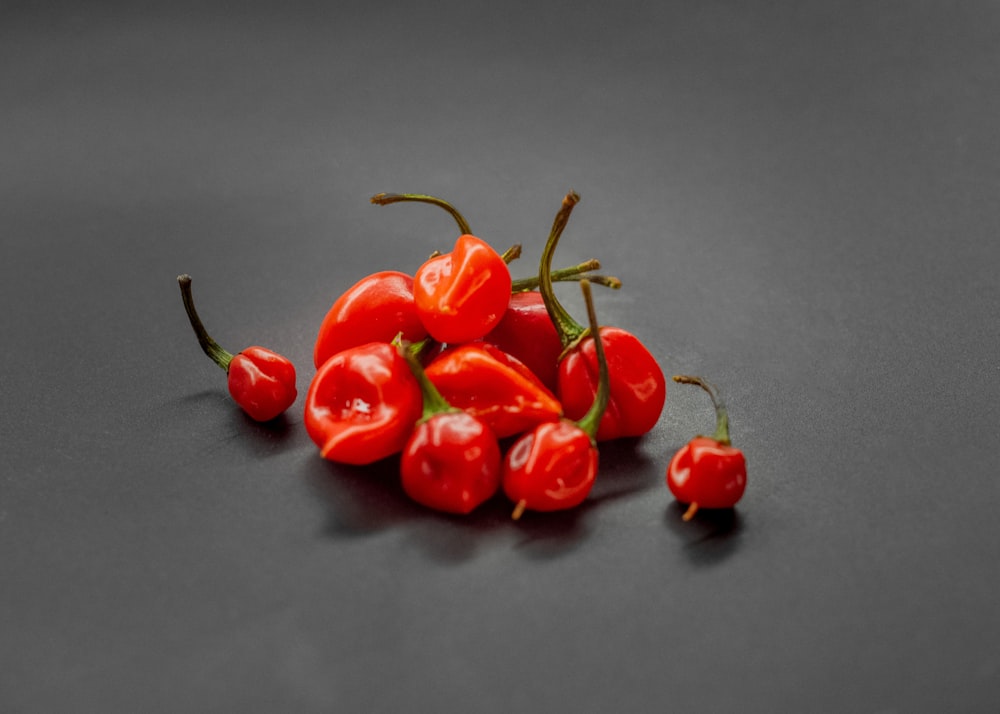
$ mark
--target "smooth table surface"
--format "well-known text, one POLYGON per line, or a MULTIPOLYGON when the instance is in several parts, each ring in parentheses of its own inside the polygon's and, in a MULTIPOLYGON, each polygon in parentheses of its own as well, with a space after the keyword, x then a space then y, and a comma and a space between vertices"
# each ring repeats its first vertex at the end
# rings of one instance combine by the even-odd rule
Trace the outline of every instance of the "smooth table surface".
MULTIPOLYGON (((1000 4, 972 2, 321 3, 3 4, 0 8, 0 467, 0 711, 7 712, 553 712, 996 712, 1000 706, 1000 473, 998 467, 1000 196, 1000 4), (583 196, 554 259, 561 266, 596 256, 624 287, 595 294, 601 321, 637 332, 668 373, 701 373, 721 387, 749 467, 749 490, 732 515, 683 521, 662 480, 671 453, 714 423, 705 394, 671 385, 659 425, 645 438, 602 446, 602 473, 587 505, 571 512, 512 519, 502 498, 464 519, 429 512, 404 498, 391 461, 366 470, 324 462, 304 432, 302 410, 316 329, 334 297, 360 277, 386 268, 410 271, 456 236, 451 218, 429 205, 371 206, 377 191, 419 191, 452 200, 479 235, 500 248, 523 243, 515 277, 532 275, 561 197, 571 188, 583 196), (300 399, 278 424, 255 425, 228 400, 222 372, 201 353, 186 321, 174 277, 190 272, 202 318, 223 347, 267 344, 298 364, 300 399)), ((579 315, 579 296, 564 285, 560 294, 579 315)))

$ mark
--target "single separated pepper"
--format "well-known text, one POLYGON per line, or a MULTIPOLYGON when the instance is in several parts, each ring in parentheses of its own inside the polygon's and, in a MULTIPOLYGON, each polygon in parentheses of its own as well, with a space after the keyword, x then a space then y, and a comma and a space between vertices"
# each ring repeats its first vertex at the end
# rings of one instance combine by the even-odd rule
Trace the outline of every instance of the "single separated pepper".
POLYGON ((448 403, 427 376, 412 350, 397 342, 400 353, 406 358, 412 372, 420 385, 423 397, 423 414, 403 448, 400 465, 401 480, 404 491, 415 501, 433 509, 456 514, 467 514, 494 495, 499 490, 501 454, 497 438, 485 421, 448 403))
POLYGON ((699 508, 715 509, 732 507, 740 500, 746 488, 747 471, 744 453, 731 445, 729 430, 728 411, 715 386, 698 376, 678 375, 672 378, 675 382, 700 386, 709 394, 716 412, 716 431, 712 437, 698 435, 675 453, 668 466, 666 474, 667 486, 678 501, 689 506, 682 518, 686 521, 691 520, 699 508))
POLYGON ((305 409, 305 426, 309 435, 319 448, 321 456, 332 461, 356 465, 372 463, 399 452, 408 439, 414 424, 421 416, 423 408, 421 390, 406 361, 392 344, 385 342, 373 342, 342 350, 324 362, 313 378, 307 393, 305 409))
POLYGON ((476 342, 445 349, 426 366, 426 375, 449 403, 484 420, 500 439, 523 432, 541 422, 557 420, 562 414, 562 406, 556 398, 524 364, 489 343, 476 342))
POLYGON ((254 420, 264 422, 272 420, 287 410, 294 402, 297 396, 295 367, 290 360, 264 347, 251 346, 234 355, 223 348, 209 335, 194 306, 190 275, 182 274, 177 277, 185 309, 191 325, 204 352, 226 372, 228 390, 233 400, 254 420))
MULTIPOLYGON (((566 418, 540 424, 519 439, 508 452, 503 465, 502 486, 507 497, 516 504, 512 516, 515 520, 520 518, 525 510, 552 511, 573 508, 584 501, 594 485, 598 471, 599 459, 596 436, 604 412, 609 402, 610 386, 608 365, 602 341, 596 345, 598 368, 598 384, 591 407, 579 421, 573 421, 566 418)), ((589 282, 583 279, 580 284, 587 306, 589 322, 594 331, 599 330, 589 282)))
MULTIPOLYGON (((605 326, 596 331, 607 355, 610 385, 610 399, 596 435, 598 441, 646 434, 655 426, 662 411, 666 395, 666 380, 656 359, 635 335, 621 328, 605 326)), ((594 328, 586 328, 574 320, 555 296, 551 278, 551 263, 553 254, 579 196, 571 191, 563 200, 543 252, 539 269, 540 291, 550 317, 560 336, 564 348, 560 359, 556 393, 563 405, 566 418, 581 418, 589 409, 597 389, 599 369, 594 328)))

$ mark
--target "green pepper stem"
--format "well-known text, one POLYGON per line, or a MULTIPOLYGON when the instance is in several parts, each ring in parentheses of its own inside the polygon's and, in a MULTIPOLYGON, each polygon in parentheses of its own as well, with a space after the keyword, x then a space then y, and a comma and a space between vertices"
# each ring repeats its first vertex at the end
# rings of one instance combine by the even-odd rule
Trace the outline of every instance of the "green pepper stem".
POLYGON ((421 363, 418 354, 422 348, 413 349, 408 345, 404 344, 398 336, 393 342, 401 356, 405 358, 410 369, 420 386, 423 399, 423 413, 420 421, 425 421, 437 414, 459 411, 448 402, 427 376, 421 363))
POLYGON ((675 375, 672 380, 677 383, 698 385, 708 393, 712 401, 716 414, 716 430, 712 438, 721 444, 727 445, 731 444, 729 429, 728 411, 716 387, 701 377, 686 375, 675 375))
POLYGON ((598 384, 593 404, 588 411, 577 423, 580 428, 590 436, 591 440, 595 441, 597 432, 610 398, 610 390, 609 371, 603 341, 600 336, 599 326, 593 301, 590 282, 588 279, 581 279, 580 284, 587 310, 590 334, 594 342, 598 365, 598 384))
POLYGON ((559 240, 568 222, 571 212, 580 199, 576 193, 571 191, 564 197, 561 207, 554 220, 552 228, 542 253, 538 275, 540 292, 547 310, 564 348, 568 348, 586 334, 586 329, 576 321, 556 298, 552 283, 552 258, 559 240))
POLYGON ((403 345, 401 332, 393 342, 397 347, 404 346, 408 353, 417 359, 422 365, 425 355, 431 352, 432 348, 438 344, 433 338, 429 336, 418 342, 403 345))
MULTIPOLYGON (((551 278, 552 282, 561 281, 578 281, 583 278, 589 279, 592 284, 598 284, 613 289, 621 289, 622 283, 617 277, 597 274, 589 272, 600 268, 600 262, 595 258, 576 265, 551 271, 551 278)), ((540 284, 539 275, 514 280, 512 284, 512 293, 529 291, 537 289, 540 284)))
POLYGON ((233 358, 232 354, 223 348, 209 335, 200 318, 194 306, 191 284, 192 280, 188 274, 182 274, 177 277, 181 292, 184 305, 191 325, 204 352, 217 364, 228 373, 229 366, 233 358))
POLYGON ((501 257, 505 263, 509 264, 514 260, 520 258, 522 251, 522 244, 514 244, 503 253, 502 252, 501 257))
MULTIPOLYGON (((592 285, 597 284, 615 290, 622 288, 622 283, 620 279, 614 276, 609 276, 590 273, 592 274, 584 274, 574 278, 569 278, 571 280, 578 280, 584 278, 588 279, 592 285)), ((566 280, 567 278, 559 278, 559 280, 566 280)))
POLYGON ((370 198, 371 203, 378 205, 387 205, 399 202, 422 202, 438 206, 447 211, 455 220, 462 235, 473 234, 467 222, 460 212, 447 201, 433 196, 421 194, 378 193, 370 198))

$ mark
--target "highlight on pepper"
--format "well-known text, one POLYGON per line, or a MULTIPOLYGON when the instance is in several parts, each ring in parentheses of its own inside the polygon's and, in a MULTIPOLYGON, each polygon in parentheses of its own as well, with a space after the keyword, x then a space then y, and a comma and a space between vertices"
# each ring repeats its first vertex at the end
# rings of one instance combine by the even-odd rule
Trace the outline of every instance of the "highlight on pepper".
MULTIPOLYGON (((464 215, 445 199, 418 193, 376 193, 373 204, 426 203, 447 211, 459 232, 442 231, 430 257, 415 255, 396 264, 375 266, 352 285, 334 286, 332 302, 320 313, 312 355, 315 369, 304 400, 304 427, 322 460, 361 467, 396 458, 400 492, 420 505, 450 515, 465 515, 496 498, 513 504, 512 517, 574 508, 585 502, 597 479, 600 443, 625 437, 641 438, 658 424, 666 398, 666 380, 658 360, 634 332, 598 322, 592 286, 622 289, 619 278, 598 273, 602 265, 596 258, 553 270, 553 257, 580 196, 571 190, 565 195, 542 247, 537 269, 522 278, 512 274, 526 248, 519 240, 502 253, 472 231, 464 215), (554 285, 561 281, 578 281, 588 313, 585 325, 578 322, 558 299, 554 285)), ((673 381, 704 388, 716 408, 717 428, 713 437, 697 436, 672 456, 665 482, 677 500, 686 505, 685 521, 701 509, 733 507, 747 487, 744 453, 730 444, 728 414, 716 388, 701 377, 677 375, 673 381)), ((296 399, 295 370, 289 359, 256 345, 232 355, 207 333, 194 307, 190 276, 180 275, 178 281, 187 314, 203 351, 226 372, 231 396, 252 418, 266 421, 285 411, 296 399)))
POLYGON ((730 438, 728 411, 716 387, 700 376, 678 375, 673 377, 674 382, 699 386, 710 395, 716 414, 716 429, 712 437, 697 435, 673 455, 666 470, 666 483, 671 492, 679 502, 688 506, 682 520, 690 521, 699 509, 717 509, 732 508, 743 496, 747 481, 747 469, 743 451, 732 446, 730 438))
POLYGON ((204 352, 227 373, 227 386, 232 399, 254 420, 262 422, 273 420, 288 409, 297 397, 295 368, 291 361, 270 349, 258 346, 251 346, 234 355, 223 348, 209 335, 195 308, 191 287, 192 279, 188 274, 182 274, 177 277, 185 309, 191 325, 204 352))

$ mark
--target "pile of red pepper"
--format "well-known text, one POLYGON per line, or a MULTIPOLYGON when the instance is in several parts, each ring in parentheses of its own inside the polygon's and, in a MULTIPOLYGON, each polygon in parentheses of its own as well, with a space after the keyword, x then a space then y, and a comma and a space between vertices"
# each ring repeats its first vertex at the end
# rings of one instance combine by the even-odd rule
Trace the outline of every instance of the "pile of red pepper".
MULTIPOLYGON (((398 454, 402 488, 414 501, 444 512, 466 514, 502 491, 511 502, 515 519, 526 510, 549 511, 575 507, 587 498, 598 472, 598 442, 647 434, 658 422, 666 397, 666 379, 656 359, 635 335, 622 328, 598 325, 591 284, 619 288, 618 279, 598 274, 599 261, 594 260, 554 271, 552 257, 579 197, 573 191, 565 197, 553 223, 536 274, 514 281, 508 264, 520 257, 520 244, 502 253, 472 233, 464 217, 447 201, 422 194, 377 194, 372 203, 423 202, 444 208, 456 221, 460 233, 448 253, 435 252, 412 274, 391 268, 366 276, 337 297, 320 324, 313 355, 316 370, 305 399, 305 428, 324 459, 363 466, 398 454), (587 323, 577 322, 556 297, 553 284, 557 279, 579 282, 587 308, 587 323)), ((294 367, 285 358, 257 346, 231 356, 210 338, 195 313, 187 275, 179 277, 185 304, 202 348, 228 372, 231 396, 255 419, 266 421, 285 411, 296 399, 294 367)), ((686 519, 699 508, 731 507, 742 494, 746 475, 729 476, 729 488, 696 485, 702 481, 727 481, 710 459, 721 454, 729 471, 742 464, 742 455, 728 443, 728 420, 715 436, 715 452, 700 442, 700 462, 686 446, 683 469, 672 462, 666 480, 678 499, 690 504, 686 519), (705 480, 691 474, 711 471, 705 480)), ((713 387, 696 377, 674 379, 699 384, 709 390, 722 422, 725 412, 713 387)))

